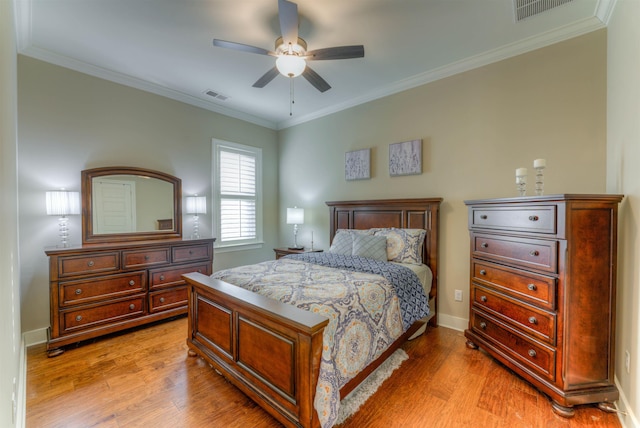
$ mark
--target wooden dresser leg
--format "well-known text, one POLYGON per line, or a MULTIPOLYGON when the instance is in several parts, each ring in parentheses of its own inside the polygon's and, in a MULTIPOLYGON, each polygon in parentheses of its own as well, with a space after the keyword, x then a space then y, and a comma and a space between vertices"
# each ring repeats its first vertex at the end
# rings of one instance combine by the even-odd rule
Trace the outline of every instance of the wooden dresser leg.
POLYGON ((552 410, 558 415, 566 418, 570 418, 574 416, 575 412, 574 408, 561 405, 558 403, 554 401, 553 400, 551 404, 552 406, 552 410))
POLYGON ((55 348, 47 351, 47 356, 50 358, 58 356, 64 353, 64 349, 60 348, 55 348))
POLYGON ((466 346, 470 349, 478 349, 478 347, 475 343, 470 340, 467 340, 466 342, 466 346))
POLYGON ((618 412, 618 410, 613 402, 601 402, 598 404, 598 408, 603 411, 606 412, 610 413, 614 413, 618 412))
POLYGON ((188 356, 191 357, 196 357, 197 355, 198 354, 194 351, 190 349, 188 351, 188 356))

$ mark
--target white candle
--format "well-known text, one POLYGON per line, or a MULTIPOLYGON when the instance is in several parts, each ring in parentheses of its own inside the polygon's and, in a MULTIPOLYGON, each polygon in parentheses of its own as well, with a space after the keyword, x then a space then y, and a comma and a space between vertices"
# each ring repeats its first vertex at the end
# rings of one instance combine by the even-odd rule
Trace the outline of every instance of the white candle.
POLYGON ((545 168, 546 166, 546 160, 544 159, 536 159, 533 164, 534 168, 545 168))
POLYGON ((516 170, 516 176, 518 177, 522 177, 527 175, 527 168, 519 168, 517 169, 516 170))

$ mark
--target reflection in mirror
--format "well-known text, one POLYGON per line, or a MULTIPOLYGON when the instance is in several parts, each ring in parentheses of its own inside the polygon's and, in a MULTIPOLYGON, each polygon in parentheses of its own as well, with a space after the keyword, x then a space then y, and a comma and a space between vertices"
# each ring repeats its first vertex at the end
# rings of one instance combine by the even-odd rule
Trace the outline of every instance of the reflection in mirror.
POLYGON ((114 233, 149 232, 157 230, 166 230, 167 224, 173 224, 173 187, 171 183, 144 176, 120 175, 112 175, 93 178, 92 185, 93 232, 97 234, 114 233))
POLYGON ((176 177, 156 171, 127 167, 116 167, 112 168, 99 168, 82 171, 83 243, 156 239, 181 237, 181 216, 180 212, 181 192, 181 181, 176 177))

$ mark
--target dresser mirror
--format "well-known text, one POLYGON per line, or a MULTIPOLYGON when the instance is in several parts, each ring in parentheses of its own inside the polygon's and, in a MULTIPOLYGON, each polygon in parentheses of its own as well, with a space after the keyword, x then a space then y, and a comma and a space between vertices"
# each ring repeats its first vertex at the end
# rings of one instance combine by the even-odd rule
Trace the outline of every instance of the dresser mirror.
POLYGON ((146 169, 130 167, 104 167, 82 171, 82 232, 84 244, 147 240, 156 239, 181 238, 182 234, 181 199, 181 179, 168 174, 146 169))

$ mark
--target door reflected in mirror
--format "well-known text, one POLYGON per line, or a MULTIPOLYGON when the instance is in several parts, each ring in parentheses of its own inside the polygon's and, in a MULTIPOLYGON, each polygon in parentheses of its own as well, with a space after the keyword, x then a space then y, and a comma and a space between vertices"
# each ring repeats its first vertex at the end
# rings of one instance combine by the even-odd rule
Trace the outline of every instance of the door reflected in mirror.
POLYGON ((166 230, 166 220, 173 222, 173 187, 171 183, 147 177, 124 175, 97 177, 93 179, 93 229, 96 234, 116 233, 149 232, 159 230, 166 230))

